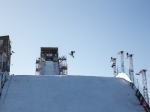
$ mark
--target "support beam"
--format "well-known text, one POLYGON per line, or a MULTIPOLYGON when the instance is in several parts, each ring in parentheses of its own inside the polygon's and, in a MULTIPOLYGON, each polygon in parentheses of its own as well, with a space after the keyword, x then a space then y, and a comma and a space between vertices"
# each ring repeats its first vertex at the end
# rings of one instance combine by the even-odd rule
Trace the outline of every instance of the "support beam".
POLYGON ((142 74, 142 78, 143 90, 143 94, 145 99, 148 104, 149 104, 149 99, 148 92, 147 83, 146 72, 147 70, 146 69, 142 69, 139 73, 135 74, 138 75, 142 74))
POLYGON ((125 59, 129 59, 129 71, 130 79, 134 84, 134 73, 133 60, 133 54, 131 54, 127 53, 126 56, 127 54, 127 58, 125 59))
POLYGON ((121 72, 125 73, 124 72, 124 51, 120 51, 119 53, 118 51, 118 55, 122 56, 121 57, 121 72))

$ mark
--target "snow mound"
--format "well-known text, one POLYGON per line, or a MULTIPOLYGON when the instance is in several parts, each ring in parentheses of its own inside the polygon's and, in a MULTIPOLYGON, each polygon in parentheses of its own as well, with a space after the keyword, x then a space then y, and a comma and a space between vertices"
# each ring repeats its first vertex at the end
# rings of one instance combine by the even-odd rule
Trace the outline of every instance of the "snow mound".
POLYGON ((125 73, 119 73, 116 77, 122 78, 130 82, 132 82, 129 78, 125 73))

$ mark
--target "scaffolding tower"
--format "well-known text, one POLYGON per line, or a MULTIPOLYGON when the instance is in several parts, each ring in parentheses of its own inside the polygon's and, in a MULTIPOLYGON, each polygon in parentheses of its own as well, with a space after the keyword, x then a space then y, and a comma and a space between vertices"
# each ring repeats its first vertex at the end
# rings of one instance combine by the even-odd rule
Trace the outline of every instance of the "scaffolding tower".
POLYGON ((68 68, 67 65, 67 60, 66 56, 63 56, 59 57, 58 52, 58 47, 41 47, 40 59, 39 57, 36 61, 36 69, 35 74, 38 75, 49 75, 47 74, 51 75, 49 74, 58 75, 66 75, 68 74, 67 69, 68 68))
POLYGON ((60 71, 60 75, 67 75, 68 73, 67 69, 68 70, 67 60, 66 56, 61 56, 59 59, 59 65, 60 71))
POLYGON ((11 42, 8 35, 5 36, 0 36, 0 71, 1 73, 6 71, 9 72, 10 72, 10 65, 11 57, 12 53, 15 53, 11 51, 11 42))
POLYGON ((147 83, 146 72, 147 70, 146 69, 142 69, 139 73, 135 74, 138 75, 142 74, 142 78, 143 90, 143 94, 145 99, 148 104, 149 104, 149 99, 148 92, 147 83))
POLYGON ((131 54, 127 53, 127 59, 129 59, 129 68, 130 66, 129 71, 130 79, 134 84, 134 73, 133 60, 133 54, 131 54))
POLYGON ((125 73, 123 72, 125 72, 124 69, 124 51, 120 51, 119 53, 118 51, 118 55, 122 56, 121 57, 121 72, 125 73))

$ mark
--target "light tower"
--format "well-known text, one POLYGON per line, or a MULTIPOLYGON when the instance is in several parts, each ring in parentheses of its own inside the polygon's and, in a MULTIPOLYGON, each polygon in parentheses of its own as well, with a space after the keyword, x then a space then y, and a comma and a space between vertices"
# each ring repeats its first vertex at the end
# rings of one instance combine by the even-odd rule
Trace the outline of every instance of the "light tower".
POLYGON ((142 74, 142 79, 143 89, 143 93, 144 97, 148 104, 149 104, 149 99, 148 92, 147 83, 146 72, 147 70, 146 69, 142 69, 139 73, 135 74, 138 75, 142 74))
POLYGON ((121 57, 121 72, 125 73, 124 72, 124 51, 120 51, 119 53, 118 51, 118 55, 122 56, 121 57))
POLYGON ((113 62, 112 66, 111 67, 113 68, 114 72, 114 78, 117 74, 116 73, 116 58, 111 57, 111 61, 109 62, 113 62))
POLYGON ((126 53, 127 55, 127 56, 126 60, 128 57, 129 61, 129 68, 130 66, 129 71, 130 79, 134 84, 134 74, 133 61, 133 54, 126 53))

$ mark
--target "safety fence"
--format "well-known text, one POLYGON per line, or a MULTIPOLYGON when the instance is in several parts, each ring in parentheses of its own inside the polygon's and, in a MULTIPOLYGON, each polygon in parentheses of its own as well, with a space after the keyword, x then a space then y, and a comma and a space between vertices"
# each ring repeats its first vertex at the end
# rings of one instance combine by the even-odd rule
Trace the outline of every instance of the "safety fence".
POLYGON ((9 72, 4 72, 0 74, 0 95, 1 97, 3 86, 4 88, 5 83, 8 79, 9 74, 7 73, 9 72))
POLYGON ((124 66, 124 72, 120 71, 122 70, 121 67, 117 67, 117 75, 120 73, 125 73, 131 81, 132 83, 131 84, 133 89, 135 90, 136 94, 137 97, 140 102, 141 106, 142 105, 146 112, 150 112, 150 108, 148 103, 146 101, 144 97, 143 98, 144 95, 142 87, 139 82, 138 79, 135 78, 135 76, 131 76, 131 74, 128 68, 127 70, 124 66))

